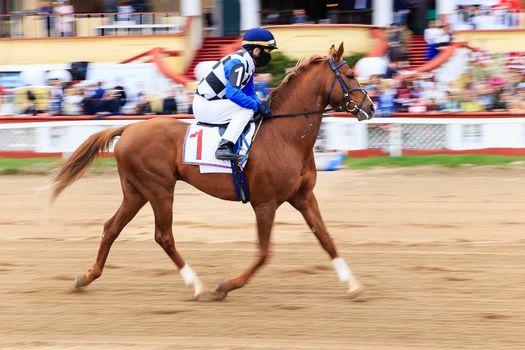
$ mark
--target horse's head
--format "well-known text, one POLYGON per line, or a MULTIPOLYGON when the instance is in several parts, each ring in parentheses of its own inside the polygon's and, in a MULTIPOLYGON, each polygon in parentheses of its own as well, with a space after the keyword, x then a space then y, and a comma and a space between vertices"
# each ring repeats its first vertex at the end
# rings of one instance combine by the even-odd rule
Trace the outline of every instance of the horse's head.
POLYGON ((333 44, 329 50, 328 61, 331 73, 326 76, 333 76, 333 79, 326 79, 326 88, 328 92, 328 102, 331 106, 343 108, 346 112, 351 113, 359 120, 367 120, 373 117, 375 110, 374 104, 369 97, 367 93, 361 86, 357 80, 352 70, 342 58, 344 50, 342 42, 337 50, 333 44))

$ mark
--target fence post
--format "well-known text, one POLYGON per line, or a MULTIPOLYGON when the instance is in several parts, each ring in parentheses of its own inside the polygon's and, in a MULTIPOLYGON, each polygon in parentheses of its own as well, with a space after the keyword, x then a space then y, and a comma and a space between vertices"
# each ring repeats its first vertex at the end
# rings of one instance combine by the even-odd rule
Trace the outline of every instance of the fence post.
POLYGON ((402 126, 401 124, 393 123, 395 124, 390 124, 389 135, 389 140, 388 151, 390 156, 393 157, 401 156, 402 154, 402 126))

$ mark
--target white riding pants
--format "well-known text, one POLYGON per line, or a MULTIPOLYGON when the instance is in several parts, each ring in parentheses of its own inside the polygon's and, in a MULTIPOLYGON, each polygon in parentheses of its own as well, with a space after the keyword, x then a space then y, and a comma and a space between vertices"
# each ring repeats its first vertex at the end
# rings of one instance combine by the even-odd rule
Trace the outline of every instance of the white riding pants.
POLYGON ((199 122, 214 124, 224 124, 230 122, 222 138, 234 143, 237 141, 243 130, 253 116, 254 110, 242 107, 227 99, 210 101, 199 95, 195 94, 193 102, 193 110, 194 116, 199 122))

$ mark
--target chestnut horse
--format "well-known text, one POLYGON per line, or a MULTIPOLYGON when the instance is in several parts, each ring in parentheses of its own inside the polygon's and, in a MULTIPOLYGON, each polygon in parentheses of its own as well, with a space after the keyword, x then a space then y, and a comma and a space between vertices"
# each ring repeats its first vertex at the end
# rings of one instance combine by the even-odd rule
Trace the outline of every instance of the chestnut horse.
POLYGON ((237 277, 221 282, 214 291, 207 291, 195 272, 176 249, 172 231, 174 188, 177 180, 184 181, 210 195, 221 199, 235 201, 237 197, 230 174, 200 174, 198 166, 183 164, 183 142, 188 127, 187 123, 167 118, 157 118, 99 132, 89 137, 60 168, 54 180, 52 197, 53 201, 69 185, 80 177, 99 153, 107 150, 115 137, 121 136, 114 149, 123 195, 122 203, 114 215, 105 223, 96 261, 86 273, 77 277, 75 287, 79 289, 88 285, 101 275, 112 244, 124 228, 148 201, 152 207, 155 219, 155 240, 169 256, 179 270, 184 282, 193 288, 195 299, 223 300, 230 291, 243 287, 265 262, 269 254, 270 237, 276 211, 281 204, 288 202, 302 214, 311 230, 331 259, 339 280, 347 285, 349 295, 355 300, 363 299, 363 288, 346 263, 339 255, 322 219, 313 189, 316 182, 316 171, 313 148, 319 131, 323 112, 328 105, 343 108, 360 120, 372 118, 375 106, 355 78, 351 68, 342 60, 343 48, 342 42, 337 51, 332 44, 328 56, 313 56, 302 60, 285 78, 281 84, 270 96, 271 107, 276 117, 264 121, 254 141, 245 171, 257 224, 259 251, 254 263, 237 277))

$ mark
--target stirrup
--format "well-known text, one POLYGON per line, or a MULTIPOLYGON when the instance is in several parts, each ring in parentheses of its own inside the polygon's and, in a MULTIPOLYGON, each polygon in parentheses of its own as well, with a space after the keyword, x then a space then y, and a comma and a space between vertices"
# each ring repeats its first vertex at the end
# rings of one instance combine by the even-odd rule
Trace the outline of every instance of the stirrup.
POLYGON ((221 160, 226 160, 239 162, 242 158, 243 157, 238 154, 234 153, 229 150, 225 149, 218 149, 215 153, 215 155, 216 159, 221 160))
POLYGON ((221 160, 226 160, 239 162, 242 158, 243 157, 236 153, 232 150, 233 146, 234 146, 232 142, 222 139, 220 142, 215 154, 216 159, 221 160))

